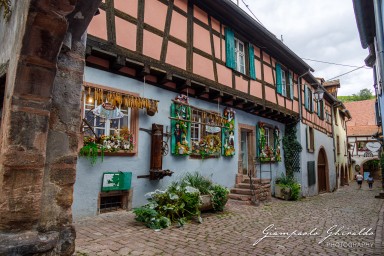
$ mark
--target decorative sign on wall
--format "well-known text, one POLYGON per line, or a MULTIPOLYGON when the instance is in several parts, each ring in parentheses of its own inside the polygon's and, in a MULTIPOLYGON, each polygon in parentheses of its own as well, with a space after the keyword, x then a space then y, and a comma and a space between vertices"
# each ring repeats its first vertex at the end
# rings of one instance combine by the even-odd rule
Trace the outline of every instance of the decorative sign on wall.
POLYGON ((190 131, 191 109, 188 103, 188 97, 184 95, 176 97, 174 101, 171 106, 171 130, 172 134, 171 147, 171 151, 173 155, 188 155, 191 153, 190 146, 190 131))
POLYGON ((369 142, 366 144, 366 148, 372 152, 376 152, 379 151, 379 150, 381 146, 382 145, 378 142, 369 142))
POLYGON ((223 140, 222 155, 225 156, 234 156, 235 154, 235 138, 234 134, 235 124, 235 111, 231 108, 225 108, 224 111, 224 117, 227 121, 224 126, 225 126, 222 130, 222 142, 223 140))
POLYGON ((261 162, 276 162, 281 161, 280 138, 280 132, 277 126, 273 127, 269 126, 260 121, 256 127, 257 133, 257 156, 261 162))

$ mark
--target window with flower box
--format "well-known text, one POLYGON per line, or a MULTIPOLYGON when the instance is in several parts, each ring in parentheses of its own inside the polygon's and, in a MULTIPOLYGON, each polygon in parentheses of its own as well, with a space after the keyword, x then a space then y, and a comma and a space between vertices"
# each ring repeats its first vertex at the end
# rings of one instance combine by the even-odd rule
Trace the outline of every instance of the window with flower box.
POLYGON ((276 127, 266 124, 262 122, 259 122, 256 127, 257 141, 257 156, 261 162, 277 162, 281 161, 280 142, 280 132, 277 126, 276 127))
POLYGON ((178 96, 173 102, 171 106, 171 131, 172 129, 171 151, 173 155, 183 156, 188 155, 204 158, 207 157, 218 157, 222 154, 224 156, 231 156, 235 154, 234 145, 234 110, 224 110, 224 117, 215 112, 205 110, 189 105, 187 96, 178 96))
POLYGON ((129 155, 137 153, 138 112, 138 108, 144 107, 144 99, 132 94, 107 87, 88 83, 86 83, 83 98, 83 103, 82 114, 84 122, 83 130, 84 136, 84 146, 92 146, 96 147, 105 154, 119 155, 129 155))

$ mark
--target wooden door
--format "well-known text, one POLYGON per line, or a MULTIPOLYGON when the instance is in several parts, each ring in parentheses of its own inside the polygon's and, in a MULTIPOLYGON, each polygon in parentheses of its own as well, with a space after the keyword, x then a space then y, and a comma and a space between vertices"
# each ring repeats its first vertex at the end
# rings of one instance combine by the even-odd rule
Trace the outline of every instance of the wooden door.
POLYGON ((327 190, 327 179, 326 175, 327 171, 326 156, 324 149, 320 149, 318 159, 318 165, 317 163, 318 171, 318 185, 319 193, 326 192, 327 190))

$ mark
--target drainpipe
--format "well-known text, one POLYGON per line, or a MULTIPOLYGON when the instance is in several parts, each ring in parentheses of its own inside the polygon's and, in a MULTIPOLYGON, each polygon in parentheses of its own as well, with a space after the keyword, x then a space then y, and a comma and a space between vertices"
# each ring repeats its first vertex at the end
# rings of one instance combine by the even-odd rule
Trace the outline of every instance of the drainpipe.
POLYGON ((301 123, 302 119, 302 101, 301 96, 302 98, 301 87, 300 82, 302 77, 309 73, 310 73, 310 68, 308 71, 298 77, 298 91, 299 107, 299 120, 301 123))
MULTIPOLYGON (((380 75, 381 80, 377 82, 381 84, 382 84, 382 80, 384 76, 384 69, 383 71, 384 61, 383 45, 384 41, 383 28, 383 22, 382 24, 383 19, 381 11, 382 9, 382 0, 374 0, 374 10, 375 18, 376 34, 376 38, 377 42, 375 46, 376 48, 376 57, 378 61, 378 67, 380 75)), ((383 123, 381 126, 383 131, 383 123)), ((383 183, 384 181, 384 176, 383 178, 383 183)), ((380 91, 379 94, 380 96, 380 91)))

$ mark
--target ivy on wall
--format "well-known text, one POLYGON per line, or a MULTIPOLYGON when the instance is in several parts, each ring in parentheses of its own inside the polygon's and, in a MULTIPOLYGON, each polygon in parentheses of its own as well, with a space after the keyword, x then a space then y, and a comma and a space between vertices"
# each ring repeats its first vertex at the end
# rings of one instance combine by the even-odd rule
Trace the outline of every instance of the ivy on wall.
POLYGON ((286 171, 286 175, 290 177, 293 177, 293 173, 301 170, 297 167, 300 166, 299 160, 300 162, 300 152, 302 151, 302 147, 300 143, 298 141, 296 135, 296 130, 295 126, 286 126, 285 133, 283 140, 284 160, 286 171))
POLYGON ((8 21, 12 13, 11 5, 11 1, 9 0, 0 0, 0 10, 3 9, 4 9, 3 18, 4 19, 7 21, 8 21))

